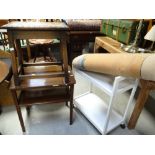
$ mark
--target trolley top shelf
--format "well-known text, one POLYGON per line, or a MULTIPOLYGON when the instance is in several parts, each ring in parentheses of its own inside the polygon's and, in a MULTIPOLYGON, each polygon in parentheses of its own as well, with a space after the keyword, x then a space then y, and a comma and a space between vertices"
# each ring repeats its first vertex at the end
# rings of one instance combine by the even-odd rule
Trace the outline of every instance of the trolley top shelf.
POLYGON ((89 80, 94 84, 101 89, 103 89, 105 92, 106 93, 110 96, 113 94, 113 85, 115 81, 119 82, 118 88, 116 93, 122 93, 133 88, 134 83, 135 85, 135 81, 134 79, 120 76, 116 76, 116 77, 111 75, 95 73, 86 71, 76 70, 76 72, 80 74, 81 75, 82 75, 89 80))

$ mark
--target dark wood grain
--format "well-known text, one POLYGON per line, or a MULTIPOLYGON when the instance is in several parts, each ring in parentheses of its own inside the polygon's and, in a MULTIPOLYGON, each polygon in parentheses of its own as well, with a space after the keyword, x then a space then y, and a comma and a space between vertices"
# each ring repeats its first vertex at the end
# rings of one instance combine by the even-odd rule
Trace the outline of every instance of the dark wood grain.
POLYGON ((29 79, 36 79, 47 78, 60 77, 64 77, 65 75, 65 73, 63 72, 58 72, 54 73, 41 73, 35 74, 23 75, 19 75, 20 80, 29 79))
POLYGON ((11 22, 7 24, 2 26, 1 28, 11 30, 49 30, 54 31, 59 30, 57 31, 69 30, 68 26, 63 22, 20 22, 22 21, 18 22, 17 21, 15 22, 11 22))
POLYGON ((51 87, 60 86, 71 85, 75 83, 75 81, 74 76, 70 76, 69 78, 69 82, 67 83, 65 83, 65 78, 63 77, 46 78, 34 79, 22 79, 19 86, 15 86, 14 83, 13 78, 11 81, 10 89, 22 90, 25 89, 32 89, 43 88, 47 88, 51 87))
POLYGON ((50 66, 32 66, 24 67, 24 69, 25 75, 36 74, 49 74, 47 73, 51 74, 54 73, 52 74, 63 72, 64 73, 62 69, 62 66, 60 65, 54 65, 50 66))
POLYGON ((42 90, 28 90, 22 91, 21 96, 20 94, 20 99, 19 104, 22 105, 26 105, 39 104, 60 103, 67 101, 71 100, 70 99, 68 94, 67 96, 67 93, 65 89, 65 87, 59 87, 57 88, 53 88, 42 90))
POLYGON ((40 62, 32 63, 28 62, 27 64, 26 61, 23 65, 24 67, 29 66, 41 66, 54 65, 62 65, 62 62, 40 62))

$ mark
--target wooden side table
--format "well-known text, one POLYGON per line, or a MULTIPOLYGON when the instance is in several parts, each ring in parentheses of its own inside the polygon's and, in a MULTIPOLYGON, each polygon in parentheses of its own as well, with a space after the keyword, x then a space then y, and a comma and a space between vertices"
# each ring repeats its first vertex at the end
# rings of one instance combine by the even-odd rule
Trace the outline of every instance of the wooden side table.
POLYGON ((110 53, 122 53, 126 52, 124 51, 120 48, 121 44, 121 43, 111 38, 107 37, 96 37, 95 40, 94 49, 94 53, 98 53, 98 51, 99 47, 100 47, 106 50, 110 53))
POLYGON ((17 112, 23 132, 26 131, 23 120, 21 110, 21 106, 26 106, 28 113, 31 105, 36 104, 44 104, 51 103, 66 102, 66 103, 70 102, 70 125, 73 121, 73 95, 75 80, 70 68, 68 65, 67 52, 67 37, 68 27, 65 23, 61 22, 58 23, 54 22, 50 23, 44 22, 12 22, 8 24, 1 27, 7 29, 8 33, 9 42, 11 49, 13 46, 16 51, 12 50, 11 52, 12 56, 12 62, 13 76, 10 87, 16 108, 17 112), (30 63, 24 62, 23 57, 23 52, 20 43, 20 39, 52 39, 57 37, 60 41, 61 62, 30 63), (19 65, 17 65, 16 60, 16 53, 17 51, 18 61, 19 65))
MULTIPOLYGON (((146 102, 148 97, 151 90, 155 90, 155 82, 151 81, 143 80, 141 79, 140 81, 141 85, 141 89, 138 96, 134 109, 132 113, 128 124, 128 128, 130 129, 134 129, 136 125, 138 119, 146 102)), ((95 53, 97 53, 99 47, 103 48, 109 52, 110 53, 126 53, 120 47, 121 43, 111 38, 107 37, 96 37, 95 41, 94 52, 95 53)))

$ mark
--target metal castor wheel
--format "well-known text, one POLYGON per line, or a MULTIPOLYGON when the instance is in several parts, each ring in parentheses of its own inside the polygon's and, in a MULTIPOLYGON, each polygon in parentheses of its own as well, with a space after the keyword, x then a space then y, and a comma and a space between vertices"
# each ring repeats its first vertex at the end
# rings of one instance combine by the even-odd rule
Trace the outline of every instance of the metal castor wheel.
POLYGON ((120 127, 123 129, 127 128, 126 127, 126 125, 124 124, 120 124, 120 127))

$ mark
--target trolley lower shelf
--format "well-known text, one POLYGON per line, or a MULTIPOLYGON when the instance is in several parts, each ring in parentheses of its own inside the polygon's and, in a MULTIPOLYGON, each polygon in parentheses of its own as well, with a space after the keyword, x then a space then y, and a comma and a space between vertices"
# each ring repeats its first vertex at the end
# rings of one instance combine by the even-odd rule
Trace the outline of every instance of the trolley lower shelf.
MULTIPOLYGON (((101 133, 104 133, 104 127, 106 119, 107 112, 108 106, 105 102, 96 95, 93 93, 87 93, 82 95, 81 95, 73 100, 75 101, 75 105, 85 116, 101 133)), ((110 117, 109 124, 108 123, 107 133, 109 132, 118 126, 123 122, 122 116, 118 113, 116 111, 112 110, 110 117)))

